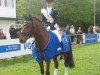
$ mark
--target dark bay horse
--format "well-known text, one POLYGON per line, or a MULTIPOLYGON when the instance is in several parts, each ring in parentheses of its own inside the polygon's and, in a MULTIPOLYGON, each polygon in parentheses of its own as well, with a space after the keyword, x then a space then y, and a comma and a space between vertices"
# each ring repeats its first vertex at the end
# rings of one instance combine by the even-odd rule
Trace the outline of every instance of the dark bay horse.
MULTIPOLYGON (((24 23, 21 29, 19 39, 20 43, 25 43, 28 38, 29 40, 29 38, 34 36, 35 40, 34 43, 36 48, 38 48, 40 55, 41 53, 41 58, 42 58, 40 62, 38 62, 40 67, 41 75, 44 75, 44 66, 43 61, 47 62, 46 63, 46 75, 50 75, 50 61, 52 60, 47 61, 45 60, 44 53, 45 52, 44 48, 48 42, 48 41, 50 38, 50 34, 49 33, 45 28, 44 26, 43 28, 43 25, 41 21, 35 17, 29 17, 29 20, 24 23)), ((68 75, 68 68, 67 67, 73 68, 74 67, 74 63, 73 59, 72 50, 70 46, 70 51, 64 52, 62 53, 64 58, 65 73, 64 75, 68 75)), ((54 73, 54 75, 59 75, 57 74, 58 68, 58 63, 57 58, 58 54, 54 56, 53 59, 55 68, 54 73)))

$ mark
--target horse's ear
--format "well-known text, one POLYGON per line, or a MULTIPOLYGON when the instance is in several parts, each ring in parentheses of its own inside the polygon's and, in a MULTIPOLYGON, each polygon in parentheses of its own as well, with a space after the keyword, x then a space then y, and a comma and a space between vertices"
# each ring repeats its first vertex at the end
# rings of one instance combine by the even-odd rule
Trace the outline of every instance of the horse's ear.
POLYGON ((30 13, 27 17, 24 13, 23 17, 24 16, 25 21, 33 21, 33 18, 31 14, 30 13))
POLYGON ((31 21, 33 21, 33 18, 31 14, 28 15, 28 20, 31 21))
POLYGON ((23 16, 26 21, 28 20, 28 17, 24 14, 23 16))

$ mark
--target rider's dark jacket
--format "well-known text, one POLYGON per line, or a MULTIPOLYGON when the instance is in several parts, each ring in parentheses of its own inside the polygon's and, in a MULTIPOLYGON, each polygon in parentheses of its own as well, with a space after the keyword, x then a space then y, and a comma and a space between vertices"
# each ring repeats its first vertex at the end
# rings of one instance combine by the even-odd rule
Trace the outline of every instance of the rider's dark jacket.
POLYGON ((54 26, 57 22, 58 16, 58 14, 57 10, 56 10, 52 8, 51 14, 50 14, 54 20, 55 21, 51 24, 50 22, 47 22, 47 20, 42 13, 42 21, 47 27, 48 25, 52 28, 50 29, 53 30, 55 29, 54 26))

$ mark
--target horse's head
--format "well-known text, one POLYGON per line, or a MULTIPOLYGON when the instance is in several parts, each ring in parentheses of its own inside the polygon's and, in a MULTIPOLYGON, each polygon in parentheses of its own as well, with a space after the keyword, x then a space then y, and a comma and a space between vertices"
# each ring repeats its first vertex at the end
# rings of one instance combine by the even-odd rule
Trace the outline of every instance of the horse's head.
POLYGON ((20 31, 19 38, 20 43, 25 43, 27 39, 28 39, 33 36, 34 36, 35 40, 37 37, 38 39, 40 35, 45 35, 47 32, 45 28, 44 28, 42 23, 38 18, 34 17, 33 18, 30 14, 27 18, 25 16, 26 20, 23 24, 20 31))
POLYGON ((34 25, 33 18, 30 18, 30 20, 24 22, 21 28, 19 38, 20 43, 25 43, 27 39, 28 39, 33 36, 34 32, 34 25))

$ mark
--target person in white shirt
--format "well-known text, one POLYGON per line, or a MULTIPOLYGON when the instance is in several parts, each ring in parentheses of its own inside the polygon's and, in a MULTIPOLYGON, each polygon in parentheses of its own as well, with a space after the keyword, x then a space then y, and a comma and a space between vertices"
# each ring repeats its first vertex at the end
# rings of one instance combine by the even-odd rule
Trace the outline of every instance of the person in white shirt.
POLYGON ((72 24, 70 28, 71 38, 71 42, 73 43, 74 42, 74 38, 75 30, 73 25, 72 24))

